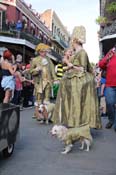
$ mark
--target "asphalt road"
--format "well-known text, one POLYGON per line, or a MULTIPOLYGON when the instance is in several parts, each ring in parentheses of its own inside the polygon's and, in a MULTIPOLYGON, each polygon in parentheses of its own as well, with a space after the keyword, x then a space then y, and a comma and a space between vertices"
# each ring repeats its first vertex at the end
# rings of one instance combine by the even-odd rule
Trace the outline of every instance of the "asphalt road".
POLYGON ((63 145, 60 141, 55 138, 51 136, 49 132, 52 126, 53 125, 47 125, 39 124, 36 120, 32 118, 33 109, 29 109, 21 112, 20 130, 15 147, 14 153, 10 158, 5 160, 0 156, 0 175, 116 175, 116 134, 113 129, 107 130, 104 126, 107 121, 107 117, 103 119, 103 129, 98 131, 99 130, 92 130, 92 134, 94 139, 94 143, 90 151, 91 152, 80 151, 78 148, 78 143, 76 143, 74 147, 72 152, 67 155, 62 155, 60 152, 62 151, 63 145))

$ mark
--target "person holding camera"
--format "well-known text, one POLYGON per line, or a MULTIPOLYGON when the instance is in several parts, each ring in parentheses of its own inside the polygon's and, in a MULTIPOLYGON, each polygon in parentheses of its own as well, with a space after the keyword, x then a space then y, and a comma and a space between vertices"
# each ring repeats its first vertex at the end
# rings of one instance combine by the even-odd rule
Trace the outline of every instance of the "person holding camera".
POLYGON ((116 46, 114 46, 105 56, 105 57, 100 60, 99 63, 99 67, 104 70, 106 70, 106 103, 108 118, 109 122, 106 124, 106 128, 109 129, 113 126, 114 126, 114 130, 116 133, 116 46))

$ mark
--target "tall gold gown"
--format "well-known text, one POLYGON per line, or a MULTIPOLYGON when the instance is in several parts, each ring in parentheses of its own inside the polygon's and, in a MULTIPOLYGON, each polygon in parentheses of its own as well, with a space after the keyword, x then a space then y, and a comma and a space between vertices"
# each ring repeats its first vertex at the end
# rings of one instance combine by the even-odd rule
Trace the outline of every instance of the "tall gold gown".
POLYGON ((80 125, 88 123, 91 128, 101 128, 101 122, 99 113, 98 100, 95 88, 95 83, 93 74, 91 72, 91 68, 86 51, 82 49, 72 57, 71 62, 73 65, 77 66, 81 66, 84 68, 83 71, 78 71, 74 69, 67 71, 64 75, 60 83, 60 85, 56 101, 56 103, 53 115, 53 120, 54 124, 62 124, 66 125, 70 127, 79 127, 80 125))

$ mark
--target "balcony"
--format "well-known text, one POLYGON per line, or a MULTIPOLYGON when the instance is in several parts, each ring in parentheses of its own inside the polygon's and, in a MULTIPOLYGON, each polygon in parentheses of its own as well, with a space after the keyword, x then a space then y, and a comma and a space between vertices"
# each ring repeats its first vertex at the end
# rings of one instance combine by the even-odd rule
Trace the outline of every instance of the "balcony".
POLYGON ((34 36, 28 33, 22 32, 21 31, 20 38, 23 39, 24 39, 32 43, 32 44, 36 45, 41 42, 43 42, 41 40, 34 36))
POLYGON ((101 38, 106 37, 104 36, 116 34, 116 20, 114 21, 113 21, 111 25, 107 26, 105 26, 105 27, 100 29, 99 36, 101 38))
POLYGON ((65 47, 63 48, 68 48, 70 46, 64 42, 64 41, 60 39, 61 44, 65 47))
POLYGON ((58 35, 54 35, 52 39, 54 41, 55 41, 64 49, 68 48, 68 44, 67 44, 62 40, 61 39, 58 35))
MULTIPOLYGON (((34 52, 35 47, 38 43, 43 42, 43 41, 29 33, 23 31, 22 30, 19 34, 17 30, 9 30, 6 28, 2 28, 4 29, 0 30, 1 42, 12 43, 12 44, 25 45, 26 41, 27 41, 31 44, 28 44, 28 47, 32 49, 34 52), (20 39, 20 43, 19 41, 20 39)), ((57 61, 61 60, 62 59, 61 55, 60 55, 53 50, 51 50, 50 56, 52 57, 53 55, 54 60, 57 61)))
POLYGON ((37 43, 43 42, 41 40, 29 33, 23 32, 22 30, 19 34, 17 30, 7 30, 7 28, 3 28, 5 29, 0 30, 0 36, 3 36, 15 38, 22 39, 26 40, 35 45, 39 44, 37 43))
POLYGON ((62 56, 57 53, 52 49, 51 48, 51 53, 50 54, 54 56, 56 59, 57 57, 57 61, 58 61, 62 60, 62 56))

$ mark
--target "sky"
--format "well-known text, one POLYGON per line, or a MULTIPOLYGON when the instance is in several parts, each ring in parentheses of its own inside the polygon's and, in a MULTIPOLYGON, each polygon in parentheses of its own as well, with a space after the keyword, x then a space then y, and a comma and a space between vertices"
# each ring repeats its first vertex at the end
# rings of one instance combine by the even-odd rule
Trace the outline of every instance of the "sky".
POLYGON ((27 3, 32 5, 32 8, 36 10, 37 12, 41 14, 43 12, 47 9, 53 9, 56 13, 59 18, 63 24, 63 25, 67 27, 67 29, 71 34, 74 27, 77 26, 83 25, 86 29, 86 44, 84 44, 84 47, 88 54, 90 62, 92 62, 97 63, 99 59, 99 45, 97 31, 99 30, 99 26, 95 23, 95 19, 99 16, 99 0, 26 0, 27 3))

